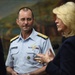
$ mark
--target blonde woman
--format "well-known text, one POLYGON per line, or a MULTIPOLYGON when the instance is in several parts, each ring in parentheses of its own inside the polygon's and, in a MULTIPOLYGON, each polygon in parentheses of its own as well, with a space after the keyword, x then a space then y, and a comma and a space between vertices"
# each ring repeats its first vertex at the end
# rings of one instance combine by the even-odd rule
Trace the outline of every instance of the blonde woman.
POLYGON ((54 10, 53 8, 53 13, 55 14, 56 18, 55 22, 57 27, 58 32, 60 32, 61 33, 64 38, 65 36, 65 38, 61 46, 60 47, 58 52, 56 56, 54 58, 53 54, 48 54, 48 51, 45 55, 43 54, 38 54, 37 56, 41 57, 40 58, 39 60, 43 62, 46 62, 47 63, 46 72, 50 75, 75 75, 75 3, 73 2, 68 2, 60 6, 55 8, 54 10))

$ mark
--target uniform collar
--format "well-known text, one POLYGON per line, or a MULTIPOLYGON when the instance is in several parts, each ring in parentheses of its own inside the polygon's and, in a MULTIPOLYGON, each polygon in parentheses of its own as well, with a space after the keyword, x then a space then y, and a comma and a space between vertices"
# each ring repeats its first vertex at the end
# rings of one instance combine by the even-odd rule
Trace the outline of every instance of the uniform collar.
POLYGON ((32 40, 36 40, 36 38, 37 32, 35 30, 34 28, 30 36, 28 37, 31 38, 32 40))
MULTIPOLYGON (((30 35, 26 40, 29 39, 36 40, 36 38, 35 38, 37 34, 38 33, 34 30, 36 29, 33 29, 31 34, 30 35)), ((20 40, 24 40, 21 35, 21 32, 18 39, 18 43, 20 40)))

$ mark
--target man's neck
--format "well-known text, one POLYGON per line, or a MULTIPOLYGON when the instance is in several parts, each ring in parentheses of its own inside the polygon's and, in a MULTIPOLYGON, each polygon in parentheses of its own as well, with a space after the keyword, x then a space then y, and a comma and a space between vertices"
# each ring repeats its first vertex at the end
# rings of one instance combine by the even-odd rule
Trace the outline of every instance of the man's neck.
POLYGON ((22 38, 25 39, 29 37, 32 32, 32 29, 31 31, 25 32, 21 32, 22 38))

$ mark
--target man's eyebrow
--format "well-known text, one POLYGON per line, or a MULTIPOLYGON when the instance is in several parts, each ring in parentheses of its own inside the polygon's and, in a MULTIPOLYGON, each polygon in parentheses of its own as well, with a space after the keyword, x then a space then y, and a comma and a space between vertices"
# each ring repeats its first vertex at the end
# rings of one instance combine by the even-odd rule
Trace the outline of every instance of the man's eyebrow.
POLYGON ((21 18, 21 20, 27 20, 25 19, 30 20, 33 18, 21 18))

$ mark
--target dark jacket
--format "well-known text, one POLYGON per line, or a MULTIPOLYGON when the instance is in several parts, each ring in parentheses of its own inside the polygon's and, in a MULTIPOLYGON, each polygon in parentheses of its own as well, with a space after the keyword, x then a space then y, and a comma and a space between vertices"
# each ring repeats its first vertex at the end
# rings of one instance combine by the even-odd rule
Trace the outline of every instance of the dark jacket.
POLYGON ((1 39, 0 40, 0 75, 6 75, 6 71, 4 59, 3 49, 1 39))
POLYGON ((47 68, 46 67, 46 72, 50 75, 75 75, 75 36, 71 36, 73 37, 70 37, 64 40, 64 41, 59 49, 59 51, 55 57, 53 61, 49 62, 47 68))

